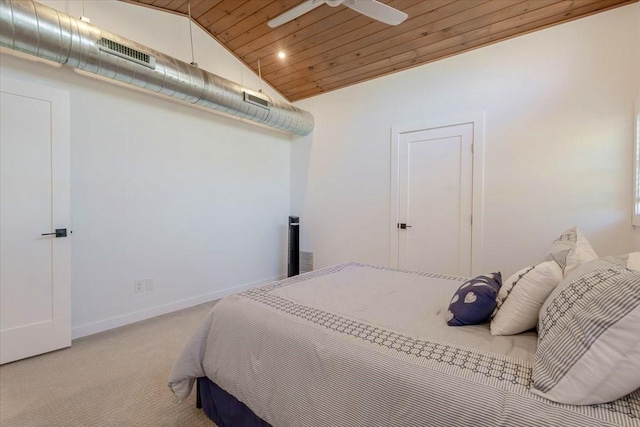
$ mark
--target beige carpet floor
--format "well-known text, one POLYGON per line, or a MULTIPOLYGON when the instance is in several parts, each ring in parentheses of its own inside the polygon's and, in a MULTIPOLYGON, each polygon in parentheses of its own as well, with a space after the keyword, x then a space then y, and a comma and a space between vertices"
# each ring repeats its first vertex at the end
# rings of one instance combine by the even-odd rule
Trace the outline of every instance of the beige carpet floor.
POLYGON ((31 427, 76 426, 185 426, 194 427, 201 426, 216 427, 202 411, 195 408, 195 390, 187 401, 179 403, 167 386, 170 370, 193 331, 214 303, 209 303, 76 340, 70 348, 0 366, 0 427, 27 426, 31 427))

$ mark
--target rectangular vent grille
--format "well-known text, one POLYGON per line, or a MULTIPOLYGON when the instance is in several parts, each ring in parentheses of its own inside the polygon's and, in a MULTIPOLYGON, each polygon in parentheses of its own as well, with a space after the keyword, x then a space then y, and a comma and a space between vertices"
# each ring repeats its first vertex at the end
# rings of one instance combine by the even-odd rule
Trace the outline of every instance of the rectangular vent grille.
POLYGON ((104 51, 148 67, 154 69, 156 64, 155 58, 148 54, 106 38, 100 38, 97 42, 100 49, 104 51))
POLYGON ((272 105, 270 101, 267 99, 251 93, 245 91, 244 94, 244 101, 261 107, 269 109, 272 105))
POLYGON ((313 271, 313 252, 300 251, 300 257, 299 255, 300 265, 299 263, 300 269, 300 273, 305 273, 313 271))

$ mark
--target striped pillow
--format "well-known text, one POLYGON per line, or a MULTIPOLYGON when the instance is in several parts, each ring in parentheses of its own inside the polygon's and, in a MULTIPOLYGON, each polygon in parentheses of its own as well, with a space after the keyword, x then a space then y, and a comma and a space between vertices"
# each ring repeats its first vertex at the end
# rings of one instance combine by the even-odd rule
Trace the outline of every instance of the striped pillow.
POLYGON ((602 260, 596 260, 580 269, 583 274, 565 279, 545 302, 540 312, 538 347, 534 359, 532 392, 560 403, 585 405, 609 402, 629 394, 640 387, 640 273, 602 260))
POLYGON ((595 252, 584 235, 579 231, 576 225, 561 234, 552 244, 545 257, 545 261, 552 260, 556 261, 563 271, 564 277, 573 270, 580 266, 580 265, 598 258, 595 252))
POLYGON ((540 309, 545 301, 555 288, 563 279, 562 270, 555 261, 547 261, 540 264, 522 269, 507 279, 501 288, 498 295, 498 310, 491 322, 491 335, 515 335, 526 331, 535 327, 538 321, 538 316, 540 309))

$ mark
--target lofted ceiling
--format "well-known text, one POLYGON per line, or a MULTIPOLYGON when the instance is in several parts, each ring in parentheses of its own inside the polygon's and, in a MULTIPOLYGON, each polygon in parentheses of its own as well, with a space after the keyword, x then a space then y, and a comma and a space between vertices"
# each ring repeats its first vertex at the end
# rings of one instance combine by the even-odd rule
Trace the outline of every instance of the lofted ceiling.
MULTIPOLYGON (((299 4, 303 0, 190 0, 192 19, 248 66, 258 73, 258 61, 263 79, 291 101, 295 101, 444 58, 526 33, 638 1, 634 0, 379 0, 408 14, 408 19, 397 26, 389 26, 360 14, 344 6, 331 7, 325 4, 281 26, 272 29, 266 24, 269 20, 299 4), (280 51, 286 52, 286 57, 282 60, 276 55, 280 51)), ((124 0, 129 2, 184 15, 188 13, 188 0, 124 0)))

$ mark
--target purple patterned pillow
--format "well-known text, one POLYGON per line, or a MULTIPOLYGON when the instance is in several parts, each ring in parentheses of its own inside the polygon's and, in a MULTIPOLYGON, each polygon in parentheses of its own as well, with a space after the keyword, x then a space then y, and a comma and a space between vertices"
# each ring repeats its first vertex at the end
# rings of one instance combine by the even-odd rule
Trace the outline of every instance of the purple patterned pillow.
POLYGON ((497 296, 502 284, 501 272, 496 272, 485 275, 481 275, 466 282, 457 290, 453 297, 449 306, 447 321, 449 326, 459 326, 479 324, 489 319, 497 305, 497 296))

